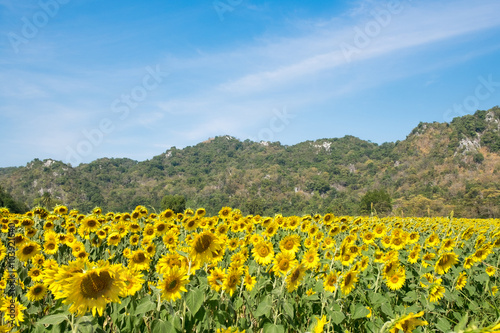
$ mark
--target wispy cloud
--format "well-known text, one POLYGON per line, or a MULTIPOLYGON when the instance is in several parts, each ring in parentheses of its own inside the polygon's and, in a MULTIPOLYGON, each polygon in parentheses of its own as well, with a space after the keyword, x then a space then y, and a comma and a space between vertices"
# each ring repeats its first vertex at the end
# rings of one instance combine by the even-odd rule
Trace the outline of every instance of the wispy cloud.
MULTIPOLYGON (((47 38, 42 34, 31 41, 22 54, 16 57, 4 50, 0 53, 0 111, 10 126, 21 119, 36 127, 50 127, 53 132, 44 135, 44 139, 29 142, 18 135, 14 136, 16 144, 35 145, 57 156, 64 156, 66 144, 78 142, 82 137, 82 130, 97 127, 101 119, 110 117, 116 129, 98 150, 109 152, 113 149, 125 151, 122 145, 148 142, 148 147, 165 147, 164 141, 179 146, 193 144, 215 135, 229 134, 240 138, 255 137, 268 123, 274 108, 287 107, 304 120, 319 111, 334 113, 346 96, 360 96, 369 88, 376 88, 391 82, 457 65, 499 50, 500 45, 488 45, 459 52, 447 53, 445 57, 409 63, 428 50, 441 50, 472 42, 482 32, 500 28, 500 2, 491 0, 476 1, 472 6, 470 1, 400 1, 401 11, 390 16, 388 24, 381 26, 375 35, 370 36, 367 45, 360 47, 355 44, 356 34, 377 21, 373 14, 386 9, 386 4, 376 1, 358 1, 341 15, 314 17, 285 18, 287 28, 270 29, 262 33, 209 48, 190 40, 185 42, 185 48, 160 48, 162 40, 155 40, 156 53, 141 56, 140 46, 135 54, 128 38, 147 35, 146 19, 138 19, 142 23, 135 32, 119 33, 128 23, 124 21, 104 32, 86 25, 84 15, 76 18, 83 30, 76 32, 57 29, 59 22, 47 27, 54 38, 47 38), (170 74, 126 120, 120 120, 110 107, 113 100, 129 93, 135 85, 141 84, 145 67, 157 64, 170 74), (347 57, 342 45, 351 45, 355 50, 347 57), (126 136, 132 129, 138 129, 135 134, 126 136), (23 116, 14 120, 14 112, 23 116), (86 54, 86 48, 93 50, 92 54, 86 54)), ((252 11, 252 15, 269 15, 268 5, 254 6, 245 2, 239 9, 252 11)), ((440 76, 436 74, 422 80, 421 85, 432 85, 440 76)), ((31 9, 15 5, 17 13, 28 13, 31 9)), ((0 5, 12 6, 12 1, 0 0, 0 5)), ((278 140, 285 132, 275 134, 278 140)), ((65 18, 65 27, 72 27, 65 18)), ((10 29, 0 24, 0 30, 10 29)), ((34 132, 42 136, 42 129, 34 132)))

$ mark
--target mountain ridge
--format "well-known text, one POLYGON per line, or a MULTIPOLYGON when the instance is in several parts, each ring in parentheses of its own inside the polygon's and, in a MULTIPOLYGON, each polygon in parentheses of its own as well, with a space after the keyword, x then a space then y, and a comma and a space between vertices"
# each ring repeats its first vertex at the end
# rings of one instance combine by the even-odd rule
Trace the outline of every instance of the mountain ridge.
POLYGON ((130 210, 141 203, 160 210, 161 198, 166 194, 181 194, 187 197, 189 207, 203 206, 212 214, 227 205, 242 208, 243 212, 273 214, 277 212, 296 214, 331 211, 337 214, 356 214, 360 197, 369 190, 383 188, 393 197, 393 214, 416 215, 448 215, 453 209, 456 216, 479 217, 500 217, 500 109, 496 107, 454 119, 449 123, 421 123, 412 130, 404 140, 379 144, 348 135, 341 138, 329 138, 309 140, 292 145, 283 145, 279 142, 240 140, 228 135, 218 136, 181 149, 172 147, 163 153, 141 162, 126 158, 101 158, 86 164, 75 166, 50 159, 30 161, 25 167, 0 168, 0 185, 16 199, 31 207, 39 202, 44 193, 49 193, 54 203, 61 203, 88 212, 96 205, 108 210, 130 210))

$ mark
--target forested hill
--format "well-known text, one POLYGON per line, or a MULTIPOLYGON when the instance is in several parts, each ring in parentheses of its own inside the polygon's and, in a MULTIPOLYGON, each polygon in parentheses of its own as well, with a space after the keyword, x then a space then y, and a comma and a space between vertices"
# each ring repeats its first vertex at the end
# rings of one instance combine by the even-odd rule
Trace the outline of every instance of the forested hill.
POLYGON ((60 203, 87 212, 98 205, 105 210, 129 211, 141 204, 160 210, 162 197, 168 194, 181 194, 187 198, 187 207, 205 207, 208 213, 214 214, 223 206, 240 207, 244 213, 257 213, 269 215, 276 213, 295 214, 332 212, 338 215, 359 213, 359 202, 366 191, 382 189, 389 193, 392 199, 392 213, 400 215, 447 215, 453 209, 455 216, 472 217, 500 217, 500 108, 496 107, 486 111, 478 111, 473 115, 456 118, 450 123, 421 123, 402 141, 378 145, 352 136, 303 142, 288 147, 277 142, 262 142, 242 141, 229 136, 220 136, 183 149, 172 148, 160 155, 143 162, 128 159, 104 158, 75 167, 58 161, 35 159, 24 167, 0 169, 0 187, 17 201, 30 207, 42 203, 49 205, 60 203))

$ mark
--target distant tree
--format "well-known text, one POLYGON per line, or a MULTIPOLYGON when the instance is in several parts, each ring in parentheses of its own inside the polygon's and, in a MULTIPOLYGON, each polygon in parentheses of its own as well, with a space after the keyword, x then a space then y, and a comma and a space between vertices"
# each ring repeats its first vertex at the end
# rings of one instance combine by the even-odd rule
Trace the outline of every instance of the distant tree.
POLYGON ((44 192, 40 200, 40 204, 45 207, 45 208, 50 209, 52 204, 52 198, 50 193, 48 192, 44 192))
POLYGON ((475 163, 480 164, 484 161, 484 155, 482 153, 478 152, 475 155, 474 153, 473 159, 475 163))
POLYGON ((245 208, 248 212, 249 214, 254 215, 263 215, 265 210, 265 203, 263 199, 257 198, 253 198, 248 200, 245 204, 245 208))
POLYGON ((360 208, 360 213, 365 214, 370 214, 374 211, 384 214, 390 212, 392 209, 392 200, 389 194, 384 190, 381 189, 379 190, 368 191, 361 199, 359 210, 360 208))
POLYGON ((17 201, 8 193, 0 186, 0 207, 3 207, 8 208, 11 213, 21 214, 26 212, 29 209, 24 204, 17 201))
POLYGON ((179 195, 177 194, 175 195, 166 195, 162 198, 161 205, 162 210, 171 209, 176 213, 180 213, 184 211, 186 208, 186 199, 183 195, 179 195))
POLYGON ((307 184, 307 190, 312 191, 318 192, 319 194, 323 194, 329 191, 331 187, 330 186, 328 180, 318 175, 314 175, 311 179, 307 184))

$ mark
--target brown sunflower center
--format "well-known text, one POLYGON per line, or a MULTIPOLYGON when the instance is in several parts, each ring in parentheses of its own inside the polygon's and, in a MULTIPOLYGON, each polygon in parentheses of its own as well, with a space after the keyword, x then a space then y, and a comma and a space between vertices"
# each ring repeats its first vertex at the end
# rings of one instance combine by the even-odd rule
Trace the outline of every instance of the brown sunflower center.
POLYGON ((209 235, 204 234, 196 240, 194 248, 197 253, 201 253, 205 252, 209 248, 213 241, 212 237, 209 235))
POLYGON ((35 246, 33 245, 27 245, 29 246, 25 246, 22 251, 23 255, 29 255, 34 252, 35 248, 35 246))
POLYGON ((139 252, 141 253, 137 253, 134 257, 134 262, 137 263, 143 263, 145 261, 146 257, 144 254, 145 253, 139 252))
POLYGON ((83 278, 80 286, 80 290, 83 297, 88 299, 93 298, 98 298, 104 295, 107 290, 111 287, 112 283, 112 278, 108 272, 101 272, 99 275, 95 272, 93 272, 83 278))
POLYGON ((38 295, 40 294, 44 291, 44 287, 42 286, 37 286, 33 289, 33 293, 34 295, 38 295))
POLYGON ((268 246, 263 246, 259 248, 259 255, 262 257, 266 257, 270 252, 268 248, 266 247, 268 246))
POLYGON ((174 279, 173 279, 169 282, 167 287, 167 291, 174 291, 177 286, 178 286, 179 282, 180 281, 176 278, 174 279))

